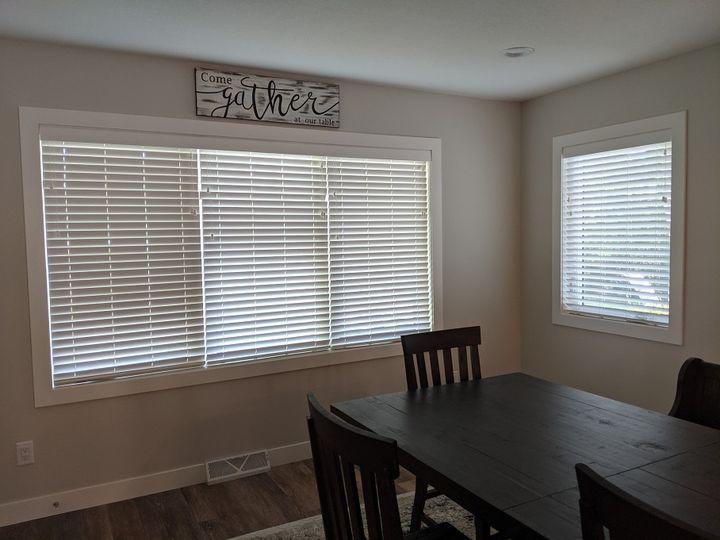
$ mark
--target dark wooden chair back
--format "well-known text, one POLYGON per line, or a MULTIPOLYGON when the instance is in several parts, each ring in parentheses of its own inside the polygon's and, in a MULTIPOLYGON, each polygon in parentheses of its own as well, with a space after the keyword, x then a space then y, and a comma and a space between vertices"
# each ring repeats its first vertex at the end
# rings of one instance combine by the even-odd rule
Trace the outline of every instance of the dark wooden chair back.
POLYGON ((367 538, 371 540, 399 540, 403 538, 394 483, 399 474, 396 442, 392 440, 355 427, 326 411, 311 393, 308 397, 309 412, 308 425, 317 484, 326 538, 330 540, 359 540, 367 538), (360 475, 363 501, 365 505, 365 520, 362 519, 359 491, 356 478, 356 469, 360 475))
POLYGON ((585 464, 575 465, 580 495, 579 501, 582 527, 582 536, 584 540, 606 540, 605 529, 609 530, 609 538, 613 540, 641 540, 645 539, 684 540, 710 539, 715 537, 678 520, 643 502, 607 481, 585 464))
POLYGON ((678 378, 676 396, 670 415, 679 418, 710 427, 720 429, 720 365, 706 362, 698 358, 691 358, 686 360, 680 370, 678 378))
POLYGON ((464 381, 481 378, 481 372, 479 356, 479 347, 481 343, 481 328, 477 326, 406 335, 401 337, 404 356, 407 384, 409 391, 430 386, 430 382, 435 386, 443 384, 438 352, 442 351, 442 360, 445 383, 454 383, 455 379, 452 360, 452 350, 457 349, 459 380, 464 381), (426 352, 428 356, 430 367, 430 379, 428 376, 427 365, 425 357, 426 352))

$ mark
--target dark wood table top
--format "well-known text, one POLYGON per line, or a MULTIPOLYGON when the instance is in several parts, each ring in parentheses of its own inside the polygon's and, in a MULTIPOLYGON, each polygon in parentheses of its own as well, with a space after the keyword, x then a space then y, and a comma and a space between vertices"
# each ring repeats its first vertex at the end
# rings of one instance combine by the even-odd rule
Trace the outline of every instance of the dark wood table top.
POLYGON ((397 440, 401 465, 427 480, 471 512, 478 511, 500 526, 520 527, 531 536, 564 539, 581 538, 574 464, 583 462, 639 498, 702 529, 720 535, 720 431, 519 373, 419 390, 357 399, 332 405, 333 411, 352 423, 397 440))

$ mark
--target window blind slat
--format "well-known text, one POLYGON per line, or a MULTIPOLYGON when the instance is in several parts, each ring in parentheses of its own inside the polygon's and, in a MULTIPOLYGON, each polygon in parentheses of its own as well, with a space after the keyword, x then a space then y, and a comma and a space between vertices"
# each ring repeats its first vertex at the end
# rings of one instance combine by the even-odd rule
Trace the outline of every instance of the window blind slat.
POLYGON ((562 303, 565 311, 661 326, 669 325, 669 303, 672 152, 670 142, 658 143, 591 154, 562 158, 562 194, 561 225, 562 229, 561 278, 562 303))

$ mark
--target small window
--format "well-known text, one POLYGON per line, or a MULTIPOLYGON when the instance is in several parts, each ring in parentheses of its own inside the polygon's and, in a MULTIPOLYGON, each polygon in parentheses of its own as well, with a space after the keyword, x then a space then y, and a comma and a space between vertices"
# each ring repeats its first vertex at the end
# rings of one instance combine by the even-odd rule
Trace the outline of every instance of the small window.
POLYGON ((676 114, 555 138, 555 238, 554 323, 642 338, 678 343, 682 340, 682 279, 684 207, 684 159, 685 151, 684 114, 676 114))

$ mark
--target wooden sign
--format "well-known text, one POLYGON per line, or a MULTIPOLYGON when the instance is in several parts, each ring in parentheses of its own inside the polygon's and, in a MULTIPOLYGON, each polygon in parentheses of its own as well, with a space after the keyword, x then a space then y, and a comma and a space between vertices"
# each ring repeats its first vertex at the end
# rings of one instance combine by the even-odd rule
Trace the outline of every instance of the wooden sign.
POLYGON ((339 128, 339 86, 323 83, 283 79, 255 75, 232 73, 200 68, 195 68, 196 114, 201 116, 290 123, 304 125, 339 128))

